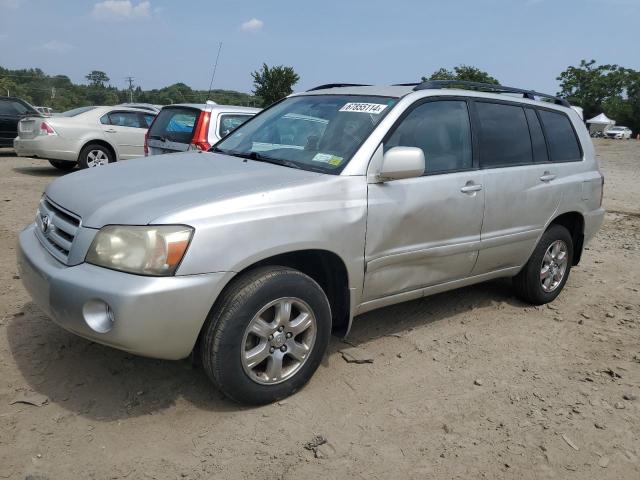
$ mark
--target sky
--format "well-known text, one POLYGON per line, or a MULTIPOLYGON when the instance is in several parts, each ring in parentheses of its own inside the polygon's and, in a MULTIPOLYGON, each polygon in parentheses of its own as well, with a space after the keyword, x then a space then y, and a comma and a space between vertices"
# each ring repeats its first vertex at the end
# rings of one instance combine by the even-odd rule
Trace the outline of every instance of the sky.
POLYGON ((0 65, 7 68, 40 68, 49 74, 65 74, 79 84, 90 70, 105 70, 113 85, 124 89, 128 75, 143 89, 160 88, 180 81, 200 90, 208 87, 220 41, 223 45, 213 87, 249 92, 252 88, 251 73, 263 64, 292 66, 302 79, 293 89, 298 91, 333 82, 380 84, 414 82, 440 68, 466 64, 486 70, 503 84, 553 93, 558 89, 556 78, 568 65, 578 65, 581 59, 594 59, 640 70, 640 0, 340 0, 305 1, 301 0, 84 0, 0 0, 0 65))

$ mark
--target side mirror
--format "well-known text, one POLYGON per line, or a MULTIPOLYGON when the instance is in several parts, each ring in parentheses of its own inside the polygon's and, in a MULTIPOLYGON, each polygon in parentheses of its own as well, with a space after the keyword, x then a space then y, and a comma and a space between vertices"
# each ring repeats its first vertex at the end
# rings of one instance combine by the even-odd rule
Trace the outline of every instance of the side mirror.
POLYGON ((385 181, 419 177, 424 174, 425 166, 425 157, 422 149, 415 147, 394 147, 387 151, 384 155, 381 168, 377 176, 380 181, 385 181))

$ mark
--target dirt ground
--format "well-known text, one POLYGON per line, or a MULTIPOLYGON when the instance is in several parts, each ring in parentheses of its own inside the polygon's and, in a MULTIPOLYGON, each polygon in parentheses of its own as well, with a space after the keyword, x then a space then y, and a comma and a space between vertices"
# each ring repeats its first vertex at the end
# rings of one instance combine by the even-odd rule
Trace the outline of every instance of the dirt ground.
POLYGON ((324 362, 307 387, 290 399, 262 408, 243 408, 222 398, 210 385, 203 372, 186 361, 170 362, 140 358, 80 339, 55 326, 30 300, 17 277, 15 246, 17 231, 32 221, 41 192, 59 173, 42 161, 18 158, 8 151, 0 152, 0 479, 170 479, 174 478, 275 479, 323 478, 378 479, 510 478, 525 479, 640 479, 640 145, 637 141, 597 141, 597 150, 605 177, 606 222, 572 274, 563 293, 552 305, 536 308, 519 303, 512 295, 509 281, 496 281, 394 306, 358 317, 348 341, 374 355, 373 364, 346 363, 338 351, 346 346, 336 337, 324 362), (328 442, 314 450, 304 447, 319 434, 328 442), (26 397, 40 406, 12 402, 26 397))

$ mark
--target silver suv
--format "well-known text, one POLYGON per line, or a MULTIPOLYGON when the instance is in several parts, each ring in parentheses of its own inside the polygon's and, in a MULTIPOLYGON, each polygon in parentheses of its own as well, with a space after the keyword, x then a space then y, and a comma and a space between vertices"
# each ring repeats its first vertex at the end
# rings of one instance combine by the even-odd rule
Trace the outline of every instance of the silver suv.
POLYGON ((370 310, 499 277, 512 277, 517 296, 536 305, 554 300, 603 219, 602 199, 603 181, 589 136, 578 115, 561 99, 502 86, 429 82, 417 85, 381 86, 328 85, 286 98, 255 116, 207 151, 158 156, 151 171, 147 161, 135 160, 67 175, 48 185, 34 223, 20 234, 19 262, 22 280, 35 301, 63 328, 94 341, 140 355, 177 360, 196 353, 214 384, 231 399, 256 405, 286 397, 301 388, 318 368, 333 331, 347 334, 354 316, 370 310))

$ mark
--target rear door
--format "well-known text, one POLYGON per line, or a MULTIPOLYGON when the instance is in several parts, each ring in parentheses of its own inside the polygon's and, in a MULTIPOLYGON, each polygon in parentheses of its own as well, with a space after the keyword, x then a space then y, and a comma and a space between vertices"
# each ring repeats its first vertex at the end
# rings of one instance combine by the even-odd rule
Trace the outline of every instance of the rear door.
POLYGON ((201 112, 199 109, 185 106, 169 106, 162 109, 151 126, 148 133, 148 143, 149 155, 153 155, 183 151, 187 151, 192 142, 196 124, 201 112))
POLYGON ((119 160, 131 159, 144 155, 144 139, 147 128, 145 121, 141 113, 134 111, 113 110, 101 117, 103 131, 107 140, 116 145, 118 153, 119 160))
POLYGON ((485 175, 485 213, 481 236, 481 247, 474 274, 481 274, 523 265, 527 260, 544 228, 559 206, 563 191, 555 180, 557 173, 550 163, 547 148, 537 110, 516 103, 479 100, 475 103, 475 119, 480 135, 480 165, 485 175))

